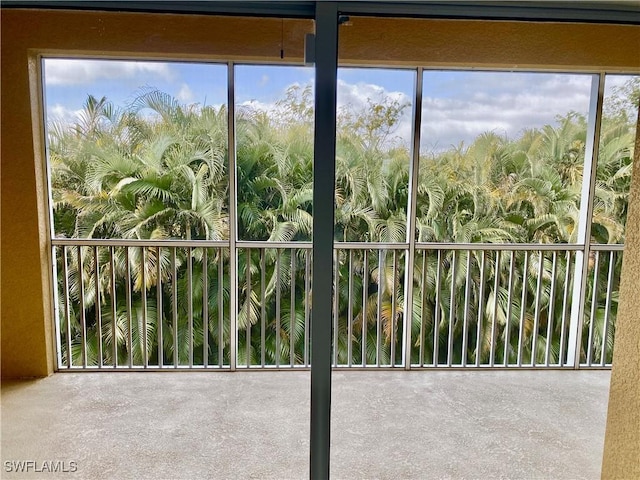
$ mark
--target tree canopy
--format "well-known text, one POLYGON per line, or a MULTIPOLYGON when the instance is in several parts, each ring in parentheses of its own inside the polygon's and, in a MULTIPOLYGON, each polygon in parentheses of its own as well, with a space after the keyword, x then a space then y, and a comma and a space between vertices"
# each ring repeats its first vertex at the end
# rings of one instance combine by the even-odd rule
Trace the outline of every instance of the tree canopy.
MULTIPOLYGON (((183 105, 165 93, 147 87, 125 108, 117 108, 105 98, 88 97, 81 113, 73 123, 50 123, 48 143, 55 233, 57 237, 228 241, 230 196, 226 106, 183 105)), ((569 111, 551 124, 522 131, 514 139, 488 131, 469 143, 421 156, 418 180, 415 239, 419 242, 562 244, 576 242, 584 165, 587 125, 584 115, 569 111)), ((69 261, 70 305, 61 294, 61 312, 68 308, 72 331, 65 331, 77 360, 89 348, 92 363, 104 346, 103 357, 169 358, 179 351, 178 362, 185 361, 188 343, 202 349, 199 360, 228 356, 229 326, 229 262, 232 254, 227 248, 117 249, 82 247, 79 255, 58 252, 58 271, 69 261), (85 309, 89 347, 82 346, 80 309, 85 309), (162 329, 163 340, 153 342, 162 329), (127 292, 134 298, 128 307, 127 292)), ((467 304, 475 305, 476 333, 493 321, 501 325, 502 353, 514 354, 508 325, 517 330, 525 321, 527 334, 536 338, 551 321, 558 330, 564 322, 534 315, 542 307, 532 299, 536 292, 544 294, 543 308, 562 301, 551 292, 552 277, 564 282, 572 258, 540 255, 516 256, 518 278, 508 278, 509 264, 479 252, 439 253, 435 263, 427 251, 415 260, 415 272, 404 273, 404 252, 400 249, 350 253, 337 247, 340 360, 345 361, 348 342, 356 342, 354 361, 370 362, 381 350, 389 363, 397 362, 405 274, 415 277, 412 334, 416 348, 437 349, 423 329, 446 333, 450 320, 459 339, 467 304), (507 305, 509 281, 530 292, 525 304, 507 305), (436 296, 440 276, 459 293, 455 297, 436 296), (480 273, 484 262, 502 286, 496 291, 480 273), (483 312, 482 305, 501 305, 483 312), (383 345, 375 334, 382 327, 383 345), (542 271, 543 285, 535 284, 542 271), (350 295, 366 300, 355 303, 350 295)), ((291 86, 272 112, 243 106, 237 110, 237 231, 239 240, 298 241, 312 239, 313 145, 313 115, 311 86, 291 86)), ((401 243, 406 241, 410 148, 395 136, 398 122, 408 105, 388 97, 369 100, 363 109, 347 105, 339 112, 336 156, 335 241, 401 243)), ((249 363, 294 358, 294 363, 303 361, 308 290, 305 268, 309 253, 301 249, 280 249, 244 249, 239 256, 239 325, 249 346, 240 352, 249 363), (266 316, 266 334, 255 327, 266 316), (260 345, 267 336, 266 354, 260 345)), ((631 111, 638 101, 638 78, 626 83, 605 109, 601 133, 591 235, 594 243, 623 243, 635 129, 631 111)), ((458 358, 488 355, 487 330, 474 341, 455 340, 458 358)), ((559 329, 553 353, 559 357, 559 329)), ((536 356, 534 340, 528 355, 536 356)))

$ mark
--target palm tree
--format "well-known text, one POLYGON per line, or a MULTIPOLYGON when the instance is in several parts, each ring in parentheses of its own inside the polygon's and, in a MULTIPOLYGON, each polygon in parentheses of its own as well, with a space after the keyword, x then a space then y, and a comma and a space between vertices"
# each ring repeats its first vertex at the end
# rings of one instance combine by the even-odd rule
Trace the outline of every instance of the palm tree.
MULTIPOLYGON (((418 249, 413 272, 404 272, 404 250, 373 247, 369 249, 336 248, 334 307, 337 313, 336 359, 337 363, 391 364, 400 361, 405 274, 413 278, 413 302, 411 315, 412 361, 463 362, 559 362, 566 342, 566 315, 558 286, 571 281, 572 255, 539 251, 503 253, 468 250, 418 249)), ((83 238, 170 239, 224 241, 229 238, 229 205, 226 108, 186 105, 155 89, 143 89, 127 109, 117 109, 105 99, 88 98, 77 123, 50 125, 49 144, 55 229, 58 236, 83 238)), ((56 249, 58 269, 68 274, 59 283, 63 354, 76 364, 153 363, 229 363, 230 321, 230 262, 236 251, 213 247, 73 247, 56 249)), ((516 140, 486 132, 470 143, 422 158, 418 181, 416 231, 417 242, 490 243, 568 243, 576 240, 586 129, 585 117, 570 112, 555 125, 526 130, 516 140)), ((292 241, 312 239, 313 124, 310 87, 292 87, 276 106, 277 113, 241 108, 237 120, 237 207, 239 240, 292 241)), ((409 177, 409 152, 393 135, 405 105, 382 98, 359 112, 348 106, 340 112, 336 164, 336 241, 405 243, 409 177)), ((277 248, 244 248, 238 252, 238 362, 250 364, 307 363, 311 252, 301 248, 277 248)), ((621 115, 603 120, 592 233, 595 241, 612 243, 622 240, 631 167, 633 129, 621 115)), ((583 350, 605 342, 611 352, 617 296, 604 308, 610 264, 616 276, 620 266, 620 256, 603 258, 589 278, 583 350)))

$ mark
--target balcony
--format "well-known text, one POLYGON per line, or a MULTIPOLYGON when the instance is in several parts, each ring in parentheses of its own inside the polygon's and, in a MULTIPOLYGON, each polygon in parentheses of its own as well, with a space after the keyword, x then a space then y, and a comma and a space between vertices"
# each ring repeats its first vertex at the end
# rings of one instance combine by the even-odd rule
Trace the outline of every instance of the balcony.
MULTIPOLYGON (((623 245, 590 245, 586 262, 584 246, 553 244, 395 244, 340 242, 334 243, 333 356, 331 476, 335 478, 597 478, 600 472, 623 245), (574 282, 584 262, 584 285, 574 282), (584 292, 583 303, 571 303, 576 293, 584 292)), ((303 478, 308 475, 310 330, 313 261, 309 242, 237 242, 234 256, 229 242, 191 240, 53 239, 58 365, 60 374, 41 381, 9 383, 3 386, 3 434, 14 439, 3 450, 3 460, 41 459, 29 468, 35 477, 45 458, 74 464, 79 478, 303 478), (198 372, 234 370, 242 373, 206 375, 198 372)), ((7 479, 26 475, 9 472, 7 479)))

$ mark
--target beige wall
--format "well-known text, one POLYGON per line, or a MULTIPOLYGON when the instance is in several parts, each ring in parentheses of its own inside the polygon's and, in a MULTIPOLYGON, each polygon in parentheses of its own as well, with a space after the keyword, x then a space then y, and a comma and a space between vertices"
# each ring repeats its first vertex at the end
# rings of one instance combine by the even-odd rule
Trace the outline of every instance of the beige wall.
POLYGON ((5 37, 5 22, 2 18, 2 104, 1 123, 2 127, 1 166, 1 263, 2 377, 21 376, 42 376, 51 372, 52 356, 51 318, 47 292, 50 284, 47 275, 47 231, 43 229, 45 214, 43 199, 44 192, 40 164, 34 161, 34 142, 32 136, 32 119, 28 65, 26 51, 22 48, 12 48, 13 41, 5 37))
MULTIPOLYGON (((3 10, 1 17, 2 79, 1 222, 1 262, 2 377, 45 376, 54 370, 50 293, 48 219, 40 137, 41 126, 32 120, 39 117, 36 58, 38 54, 110 55, 124 57, 180 58, 280 62, 281 39, 284 31, 285 62, 302 62, 304 34, 313 30, 312 21, 221 17, 22 10, 3 10)), ((352 18, 352 25, 341 27, 340 59, 343 64, 384 64, 436 66, 597 70, 640 72, 640 27, 629 26, 483 21, 352 18)), ((640 298, 635 292, 640 268, 640 175, 635 175, 624 260, 622 287, 603 472, 605 478, 640 478, 640 321, 640 298)))
POLYGON ((640 295, 638 294, 640 273, 640 173, 640 134, 640 111, 639 113, 636 137, 632 184, 629 199, 629 210, 626 228, 626 240, 621 277, 620 296, 616 326, 616 336, 610 387, 610 393, 605 440, 602 479, 640 479, 640 295))
POLYGON ((400 19, 351 17, 351 26, 341 26, 339 57, 341 62, 360 64, 385 64, 454 67, 471 66, 505 68, 593 69, 624 70, 631 68, 637 71, 640 67, 640 28, 636 26, 621 26, 592 24, 511 22, 505 21, 400 19))
POLYGON ((121 57, 143 54, 147 57, 174 58, 253 60, 280 62, 281 40, 284 36, 285 62, 302 62, 304 33, 312 31, 313 23, 307 20, 247 19, 218 17, 99 13, 22 10, 3 10, 1 15, 2 81, 1 258, 2 377, 45 376, 52 373, 54 364, 53 333, 50 297, 51 283, 49 268, 50 250, 43 155, 40 143, 42 127, 32 122, 41 116, 37 100, 38 89, 37 55, 44 52, 86 55, 113 55, 121 57))

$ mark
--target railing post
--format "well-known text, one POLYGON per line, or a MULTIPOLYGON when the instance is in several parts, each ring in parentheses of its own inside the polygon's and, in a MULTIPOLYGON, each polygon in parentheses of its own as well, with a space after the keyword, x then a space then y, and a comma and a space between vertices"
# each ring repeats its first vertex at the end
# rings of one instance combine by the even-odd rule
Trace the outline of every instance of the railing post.
POLYGON ((581 336, 583 321, 590 253, 590 243, 593 206, 593 197, 595 190, 597 163, 604 92, 605 73, 592 75, 592 80, 586 139, 582 189, 581 194, 577 244, 583 245, 583 249, 576 252, 569 332, 566 366, 579 368, 580 364, 581 336))
POLYGON ((228 62, 227 68, 228 78, 228 96, 227 100, 228 126, 229 198, 229 218, 230 282, 229 308, 230 318, 230 369, 235 371, 237 363, 237 353, 238 333, 237 329, 238 301, 238 276, 237 272, 238 260, 236 247, 237 235, 236 203, 237 191, 236 169, 235 110, 235 67, 233 62, 228 62))
POLYGON ((408 249, 405 253, 405 274, 403 320, 403 332, 402 353, 403 365, 406 370, 411 369, 411 339, 413 308, 413 278, 415 259, 415 247, 416 237, 415 233, 416 223, 416 211, 420 153, 420 137, 422 102, 423 69, 419 66, 415 73, 412 124, 412 133, 411 156, 409 168, 409 190, 407 210, 407 221, 406 240, 409 245, 408 249))

